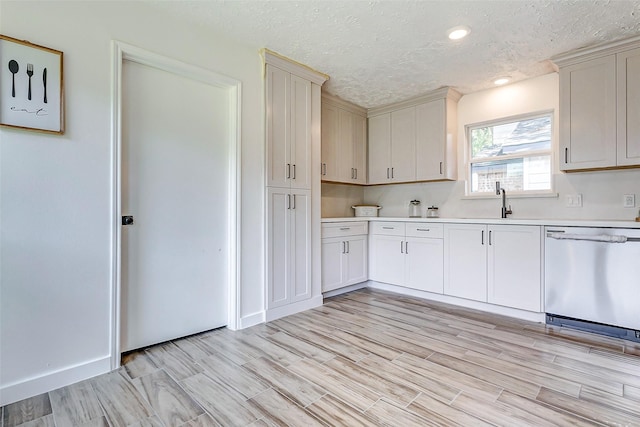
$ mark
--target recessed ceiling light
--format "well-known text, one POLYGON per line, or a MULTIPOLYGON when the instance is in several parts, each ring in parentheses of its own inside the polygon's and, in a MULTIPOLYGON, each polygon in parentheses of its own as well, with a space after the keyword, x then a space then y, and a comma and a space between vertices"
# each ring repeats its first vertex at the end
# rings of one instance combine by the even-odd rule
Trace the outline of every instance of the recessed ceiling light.
POLYGON ((472 30, 468 27, 463 25, 464 26, 457 26, 448 30, 447 32, 448 36, 451 40, 458 40, 463 38, 467 36, 471 31, 472 30))
POLYGON ((511 79, 511 77, 507 76, 503 76, 505 77, 500 77, 494 80, 494 84, 497 85, 503 85, 508 83, 511 79))

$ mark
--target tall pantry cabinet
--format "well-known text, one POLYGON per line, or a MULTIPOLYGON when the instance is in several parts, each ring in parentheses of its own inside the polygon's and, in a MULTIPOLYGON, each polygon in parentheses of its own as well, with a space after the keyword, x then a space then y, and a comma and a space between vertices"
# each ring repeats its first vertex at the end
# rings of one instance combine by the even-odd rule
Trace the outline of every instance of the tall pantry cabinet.
POLYGON ((267 203, 266 270, 266 321, 271 320, 322 304, 320 276, 320 145, 321 87, 327 76, 285 58, 265 49, 266 129, 266 193, 267 203))

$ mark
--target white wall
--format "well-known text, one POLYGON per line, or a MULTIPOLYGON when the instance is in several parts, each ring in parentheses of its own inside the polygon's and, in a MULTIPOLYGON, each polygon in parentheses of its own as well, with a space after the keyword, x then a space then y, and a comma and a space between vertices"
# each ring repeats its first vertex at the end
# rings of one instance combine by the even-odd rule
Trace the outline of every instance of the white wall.
POLYGON ((0 25, 3 34, 63 51, 66 106, 66 133, 59 136, 2 128, 0 132, 0 235, 0 405, 109 370, 111 326, 110 190, 111 178, 110 116, 111 106, 111 40, 115 39, 166 56, 227 75, 242 82, 242 213, 240 315, 248 322, 259 321, 263 315, 264 260, 264 124, 262 68, 257 47, 240 46, 211 31, 185 24, 142 2, 78 1, 1 1, 0 25))
POLYGON ((443 182, 389 185, 366 187, 364 191, 364 203, 381 205, 380 216, 408 216, 408 204, 410 200, 417 199, 422 201, 423 210, 432 204, 438 206, 442 217, 467 217, 490 218, 499 217, 501 201, 498 196, 480 200, 465 199, 465 125, 527 113, 550 110, 554 110, 554 138, 553 143, 555 192, 559 193, 559 197, 549 198, 514 198, 510 200, 513 210, 512 218, 602 219, 633 220, 638 214, 638 209, 624 208, 622 202, 623 194, 635 194, 640 202, 640 169, 588 172, 566 174, 559 171, 557 159, 558 143, 558 109, 559 99, 558 76, 554 73, 506 86, 463 96, 458 104, 458 164, 459 176, 457 182, 443 182), (565 208, 565 195, 577 193, 583 194, 583 208, 565 208))

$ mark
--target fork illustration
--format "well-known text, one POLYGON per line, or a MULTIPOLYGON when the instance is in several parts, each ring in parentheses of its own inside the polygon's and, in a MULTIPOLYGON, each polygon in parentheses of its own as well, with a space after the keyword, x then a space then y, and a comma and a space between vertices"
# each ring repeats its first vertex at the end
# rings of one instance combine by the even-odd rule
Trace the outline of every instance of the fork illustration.
POLYGON ((31 90, 31 78, 33 75, 33 64, 27 64, 27 75, 29 76, 28 89, 28 100, 30 100, 32 99, 31 90))

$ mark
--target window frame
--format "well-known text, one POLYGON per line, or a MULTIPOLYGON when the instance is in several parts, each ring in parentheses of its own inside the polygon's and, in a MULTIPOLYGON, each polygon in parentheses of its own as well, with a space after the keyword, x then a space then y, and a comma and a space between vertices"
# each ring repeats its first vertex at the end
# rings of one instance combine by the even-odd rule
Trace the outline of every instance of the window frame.
POLYGON ((550 188, 545 190, 537 190, 509 191, 509 197, 519 198, 536 197, 557 197, 554 186, 554 177, 555 158, 554 154, 555 140, 555 111, 552 109, 526 113, 473 123, 465 125, 465 172, 466 176, 465 191, 464 199, 476 199, 491 198, 495 197, 495 192, 472 192, 471 188, 472 182, 472 164, 501 160, 521 159, 545 155, 549 155, 550 162, 549 169, 550 188), (535 119, 548 116, 550 120, 550 146, 548 150, 537 150, 529 152, 525 155, 517 154, 509 154, 498 157, 472 158, 471 133, 472 130, 491 126, 497 126, 527 120, 535 119))

